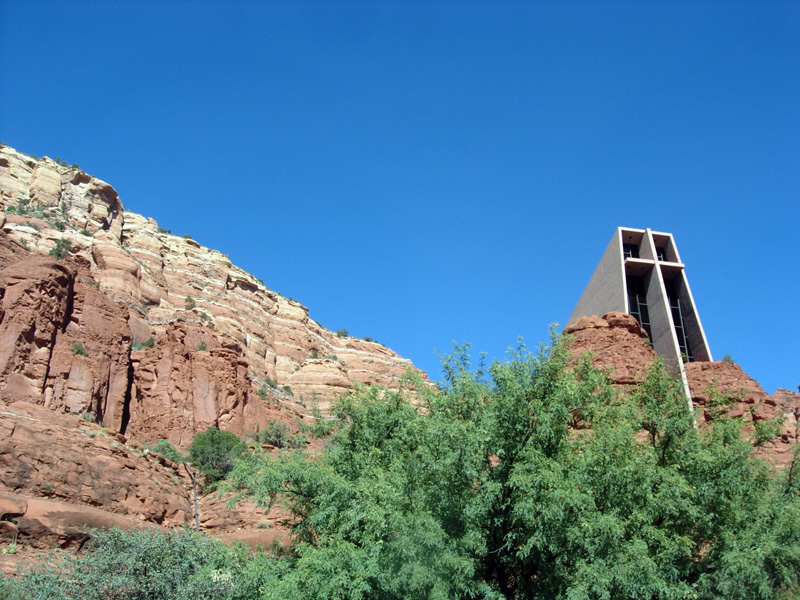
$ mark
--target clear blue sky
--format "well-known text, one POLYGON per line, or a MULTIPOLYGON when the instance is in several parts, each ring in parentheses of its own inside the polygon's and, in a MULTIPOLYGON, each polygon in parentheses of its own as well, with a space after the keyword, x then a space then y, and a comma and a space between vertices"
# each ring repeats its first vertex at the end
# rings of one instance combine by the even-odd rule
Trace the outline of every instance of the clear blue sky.
POLYGON ((728 353, 769 391, 797 387, 800 371, 800 2, 755 2, 47 2, 0 0, 0 140, 24 152, 61 158, 114 185, 127 208, 223 252, 275 290, 300 300, 324 326, 378 339, 439 379, 436 349, 447 351, 455 339, 497 358, 522 335, 532 346, 547 337, 549 322, 565 323, 617 225, 673 232, 715 357, 728 353))

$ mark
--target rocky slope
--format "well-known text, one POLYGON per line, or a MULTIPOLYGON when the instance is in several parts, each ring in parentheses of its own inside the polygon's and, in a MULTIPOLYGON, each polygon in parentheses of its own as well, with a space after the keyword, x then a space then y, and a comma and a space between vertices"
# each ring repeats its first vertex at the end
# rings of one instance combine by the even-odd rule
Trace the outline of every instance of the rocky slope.
MULTIPOLYGON (((15 316, 0 331, 0 387, 15 398, 41 397, 48 406, 73 412, 91 412, 122 433, 127 392, 131 395, 131 407, 147 411, 156 405, 174 413, 178 405, 202 426, 217 421, 240 434, 245 430, 247 399, 262 386, 280 403, 302 413, 314 398, 325 411, 333 398, 357 383, 393 386, 412 364, 380 344, 334 334, 309 318, 307 308, 266 288, 261 281, 231 264, 227 256, 191 240, 166 233, 154 220, 126 211, 113 187, 75 168, 60 165, 47 158, 38 160, 4 146, 0 148, 0 206, 3 210, 2 281, 4 309, 15 316), (73 247, 65 262, 42 258, 64 239, 73 247), (155 348, 130 352, 153 337, 155 348), (87 360, 72 352, 81 343, 89 355, 87 360)), ((191 436, 182 434, 177 444, 184 445, 191 436)))
MULTIPOLYGON (((192 486, 188 473, 144 447, 164 438, 185 450, 195 435, 213 425, 241 436, 260 430, 270 421, 288 423, 296 430, 298 419, 308 419, 312 400, 325 412, 334 397, 360 383, 394 387, 412 364, 381 344, 333 334, 308 317, 307 308, 266 288, 261 281, 231 264, 225 255, 164 231, 151 219, 126 211, 113 187, 77 169, 0 146, 0 425, 0 543, 16 544, 17 554, 3 553, 0 568, 7 570, 33 549, 82 545, 87 526, 181 525, 192 521, 192 486)), ((233 510, 213 495, 200 500, 201 528, 252 543, 286 539, 286 527, 278 511, 265 515, 247 503, 233 510)))
MULTIPOLYGON (((691 362, 686 365, 686 374, 694 406, 701 425, 713 417, 712 404, 720 398, 729 403, 728 412, 731 416, 742 417, 747 426, 746 433, 753 431, 752 423, 777 418, 782 419, 781 432, 775 442, 765 446, 760 452, 779 467, 784 467, 792 460, 792 451, 800 439, 800 394, 783 389, 770 396, 736 364, 723 361, 709 362, 691 362)), ((588 351, 592 351, 592 362, 595 367, 608 370, 611 382, 618 387, 624 388, 642 380, 657 355, 647 342, 646 337, 635 318, 627 314, 612 312, 602 317, 596 316, 580 317, 564 331, 572 336, 573 354, 577 357, 588 351)))

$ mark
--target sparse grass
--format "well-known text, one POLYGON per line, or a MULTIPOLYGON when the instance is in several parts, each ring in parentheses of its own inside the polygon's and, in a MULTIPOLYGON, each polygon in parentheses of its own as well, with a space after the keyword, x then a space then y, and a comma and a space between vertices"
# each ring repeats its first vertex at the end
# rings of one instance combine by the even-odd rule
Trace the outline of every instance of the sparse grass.
POLYGON ((49 251, 48 255, 53 257, 60 261, 64 259, 72 250, 72 245, 70 241, 64 238, 61 238, 55 242, 56 246, 49 251))
POLYGON ((143 348, 147 348, 154 347, 155 343, 154 337, 151 337, 141 343, 138 339, 134 339, 132 346, 132 350, 137 351, 143 348))

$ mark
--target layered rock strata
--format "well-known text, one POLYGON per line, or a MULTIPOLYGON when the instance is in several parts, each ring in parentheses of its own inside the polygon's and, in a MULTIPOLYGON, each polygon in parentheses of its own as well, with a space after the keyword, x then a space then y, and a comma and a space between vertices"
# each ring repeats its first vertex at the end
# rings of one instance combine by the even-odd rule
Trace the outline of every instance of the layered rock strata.
POLYGON ((56 410, 91 413, 116 431, 137 435, 148 430, 148 439, 160 433, 184 447, 198 430, 214 424, 241 434, 263 424, 265 411, 253 409, 255 394, 261 387, 272 402, 304 415, 313 400, 326 412, 331 400, 357 383, 393 387, 412 364, 380 344, 334 334, 309 318, 307 308, 266 288, 260 280, 233 265, 227 257, 188 238, 169 234, 151 219, 126 211, 113 187, 73 167, 63 166, 45 157, 39 160, 2 145, 0 149, 0 207, 4 209, 0 258, 3 305, 9 317, 0 319, 0 398, 36 400, 56 410), (66 242, 72 249, 65 261, 41 257, 66 242), (152 424, 165 419, 169 424, 158 433, 152 424), (139 350, 152 339, 153 347, 139 350))
MULTIPOLYGON (((125 210, 114 188, 82 171, 0 146, 0 511, 0 542, 17 543, 18 553, 0 556, 0 569, 10 570, 16 560, 39 548, 80 546, 87 537, 87 527, 176 526, 192 522, 192 483, 185 470, 145 448, 163 438, 186 450, 195 434, 213 425, 241 436, 261 430, 272 420, 287 424, 296 432, 299 420, 308 419, 310 402, 317 401, 324 412, 334 397, 360 383, 395 387, 412 364, 382 345, 331 333, 310 318, 305 307, 266 288, 261 281, 233 265, 225 255, 159 228, 155 221, 125 210)), ((266 514, 247 503, 232 509, 211 494, 200 499, 200 528, 254 544, 288 541, 288 527, 278 509, 266 514)))

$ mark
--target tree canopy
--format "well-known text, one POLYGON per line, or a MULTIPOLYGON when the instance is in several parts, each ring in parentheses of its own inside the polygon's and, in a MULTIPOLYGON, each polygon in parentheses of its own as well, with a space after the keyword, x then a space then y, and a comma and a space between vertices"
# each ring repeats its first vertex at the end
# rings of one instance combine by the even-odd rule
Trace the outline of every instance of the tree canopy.
POLYGON ((800 506, 796 467, 778 476, 754 455, 753 443, 742 435, 742 421, 719 414, 707 429, 697 430, 680 384, 658 362, 634 394, 618 393, 586 359, 569 369, 569 352, 563 339, 532 354, 521 344, 506 361, 472 371, 465 347, 444 359, 445 385, 438 391, 414 381, 415 395, 370 388, 342 398, 335 408, 339 426, 324 456, 313 458, 298 454, 273 458, 255 449, 239 460, 230 475, 234 484, 264 507, 281 498, 295 517, 294 531, 297 541, 289 570, 264 597, 349 599, 454 598, 608 599, 615 598, 797 598, 800 567, 800 506))
MULTIPOLYGON (((368 387, 339 399, 334 408, 334 431, 322 455, 297 450, 270 455, 254 444, 236 460, 227 484, 265 508, 282 501, 293 516, 294 547, 283 556, 217 554, 207 547, 198 566, 187 571, 192 586, 209 585, 202 574, 214 574, 212 583, 233 582, 229 588, 211 587, 220 597, 307 600, 477 599, 650 600, 733 598, 790 600, 800 598, 800 463, 797 453, 789 469, 779 474, 754 455, 754 445, 764 442, 764 428, 748 439, 741 421, 720 411, 706 428, 696 428, 680 384, 657 362, 634 392, 619 393, 585 358, 574 365, 563 337, 532 353, 521 343, 505 361, 472 369, 465 346, 444 359, 445 383, 437 389, 409 375, 401 392, 368 387)), ((48 598, 74 597, 49 593, 48 598)))

